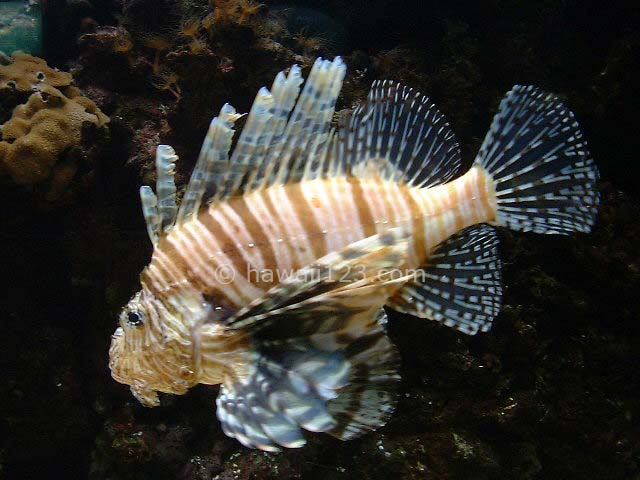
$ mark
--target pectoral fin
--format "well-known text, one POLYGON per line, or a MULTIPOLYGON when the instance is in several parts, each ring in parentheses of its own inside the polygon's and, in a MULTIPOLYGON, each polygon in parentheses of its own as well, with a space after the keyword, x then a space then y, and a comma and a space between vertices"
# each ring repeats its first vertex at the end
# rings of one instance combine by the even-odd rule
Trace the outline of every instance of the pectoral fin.
POLYGON ((247 447, 275 451, 281 446, 291 448, 302 447, 306 442, 301 429, 317 432, 325 432, 344 440, 356 437, 384 425, 395 408, 399 360, 396 350, 387 337, 382 326, 383 309, 376 308, 356 313, 320 308, 320 304, 304 303, 289 311, 306 311, 312 316, 320 316, 330 325, 342 324, 348 327, 342 330, 331 330, 308 335, 301 332, 287 332, 280 338, 254 338, 255 363, 251 375, 241 378, 230 373, 224 380, 217 403, 217 414, 227 435, 237 439, 247 447))
POLYGON ((303 269, 228 321, 227 329, 240 329, 248 334, 253 355, 252 368, 249 374, 237 375, 231 368, 225 377, 218 401, 218 416, 226 433, 247 446, 267 450, 276 450, 279 446, 300 447, 306 442, 300 431, 326 432, 341 439, 353 438, 384 425, 395 406, 399 359, 383 328, 384 312, 381 307, 406 279, 387 281, 380 277, 381 269, 396 267, 406 257, 407 235, 397 230, 359 241, 340 252, 334 253, 303 269))
MULTIPOLYGON (((378 296, 384 292, 391 294, 390 285, 397 284, 399 280, 389 281, 384 279, 376 281, 386 272, 403 264, 406 258, 410 233, 398 227, 354 243, 337 252, 333 252, 321 258, 312 264, 302 268, 246 307, 240 310, 226 322, 228 326, 234 328, 245 328, 250 324, 255 324, 262 319, 261 314, 274 311, 332 291, 338 290, 346 292, 341 298, 345 299, 351 296, 365 297, 357 301, 366 302, 366 295, 378 296), (374 284, 385 284, 384 291, 370 288, 374 284), (369 285, 366 289, 360 288, 369 285)), ((370 299, 374 302, 379 300, 370 299)))

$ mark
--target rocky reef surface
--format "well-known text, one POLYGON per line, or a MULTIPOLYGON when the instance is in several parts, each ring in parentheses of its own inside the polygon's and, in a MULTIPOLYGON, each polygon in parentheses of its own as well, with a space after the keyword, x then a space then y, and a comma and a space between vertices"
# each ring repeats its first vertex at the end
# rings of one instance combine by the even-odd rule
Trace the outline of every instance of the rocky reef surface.
POLYGON ((16 74, 16 65, 27 57, 7 57, 0 68, 1 159, 0 258, 8 287, 0 290, 4 328, 0 343, 0 429, 0 478, 184 479, 351 478, 516 479, 640 479, 640 381, 636 372, 640 359, 640 217, 636 132, 640 47, 635 12, 621 5, 598 13, 575 2, 527 2, 512 0, 481 7, 479 3, 352 1, 260 3, 249 0, 94 0, 90 2, 50 1, 43 59, 16 74), (594 233, 566 238, 500 232, 506 290, 503 310, 490 333, 468 337, 427 321, 395 314, 390 316, 390 334, 402 354, 402 389, 397 412, 384 429, 346 444, 324 435, 309 435, 306 448, 274 454, 248 450, 224 435, 215 416, 216 387, 198 386, 183 397, 163 396, 161 408, 146 409, 108 375, 108 347, 119 309, 137 289, 138 275, 151 256, 136 189, 155 180, 153 157, 157 143, 170 143, 180 156, 177 179, 182 187, 192 168, 210 118, 227 101, 246 112, 258 88, 294 62, 307 70, 316 56, 344 55, 349 71, 337 109, 350 108, 365 96, 373 78, 393 78, 428 93, 450 121, 470 164, 503 93, 516 83, 533 83, 562 95, 577 115, 602 173, 602 205, 594 233), (7 161, 41 111, 53 109, 60 134, 36 169, 21 155, 7 161))

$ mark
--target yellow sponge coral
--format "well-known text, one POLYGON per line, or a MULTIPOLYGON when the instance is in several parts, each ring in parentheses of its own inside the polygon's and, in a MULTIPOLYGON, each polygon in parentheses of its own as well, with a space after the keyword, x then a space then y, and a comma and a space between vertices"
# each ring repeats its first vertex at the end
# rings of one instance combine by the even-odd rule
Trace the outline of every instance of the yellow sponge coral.
POLYGON ((38 91, 32 95, 26 103, 15 108, 11 119, 1 126, 2 138, 0 145, 0 160, 5 172, 9 174, 15 183, 22 185, 33 185, 48 181, 58 189, 60 182, 65 183, 70 181, 70 165, 64 165, 64 168, 56 168, 62 153, 70 147, 81 143, 83 126, 88 124, 100 127, 108 122, 108 117, 101 112, 91 100, 80 95, 70 99, 59 90, 49 85, 42 85, 38 91))
POLYGON ((72 74, 53 69, 42 59, 18 52, 13 54, 9 64, 0 66, 0 101, 11 109, 11 118, 0 126, 0 176, 8 176, 17 184, 35 189, 46 204, 60 200, 73 180, 82 156, 83 129, 88 126, 100 127, 110 121, 89 98, 83 97, 78 89, 72 85, 72 74))
POLYGON ((16 90, 20 92, 30 92, 41 85, 48 85, 63 90, 72 84, 72 77, 70 73, 59 71, 48 66, 45 60, 20 52, 16 52, 11 57, 11 62, 7 65, 0 65, 0 89, 5 89, 16 90))

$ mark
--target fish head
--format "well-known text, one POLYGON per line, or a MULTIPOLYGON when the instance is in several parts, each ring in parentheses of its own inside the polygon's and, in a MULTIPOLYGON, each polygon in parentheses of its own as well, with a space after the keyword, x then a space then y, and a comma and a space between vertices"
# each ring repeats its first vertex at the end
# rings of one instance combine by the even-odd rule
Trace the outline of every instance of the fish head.
POLYGON ((192 351, 189 339, 181 332, 167 325, 175 324, 168 311, 158 304, 148 293, 143 290, 135 295, 123 308, 119 316, 119 325, 113 334, 109 353, 110 357, 109 364, 112 376, 116 381, 130 386, 131 392, 145 406, 159 406, 158 392, 177 394, 184 394, 194 383, 195 375, 192 366, 192 351))

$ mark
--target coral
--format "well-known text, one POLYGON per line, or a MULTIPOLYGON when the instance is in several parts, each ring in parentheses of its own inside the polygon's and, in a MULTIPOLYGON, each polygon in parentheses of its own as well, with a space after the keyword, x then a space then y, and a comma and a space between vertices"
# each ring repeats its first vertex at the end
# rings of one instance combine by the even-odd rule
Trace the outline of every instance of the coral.
POLYGON ((196 17, 190 17, 183 20, 180 25, 180 34, 185 37, 189 38, 193 38, 197 37, 199 31, 201 26, 201 21, 196 17))
POLYGON ((196 55, 202 55, 210 53, 207 43, 205 39, 199 36, 195 36, 189 44, 189 50, 191 54, 196 55))
POLYGON ((133 41, 131 36, 125 28, 121 27, 112 27, 108 26, 99 28, 94 32, 85 34, 80 37, 78 41, 80 45, 107 52, 111 52, 121 54, 125 54, 129 52, 133 49, 133 41))
POLYGON ((303 30, 292 36, 298 48, 302 51, 304 56, 312 56, 317 55, 326 48, 327 44, 326 40, 320 36, 315 36, 309 35, 303 28, 303 30))
POLYGON ((42 85, 29 99, 26 103, 15 108, 11 119, 2 125, 2 141, 0 141, 0 162, 4 171, 17 185, 30 186, 47 183, 46 200, 52 201, 61 196, 67 186, 71 183, 77 168, 77 162, 72 155, 61 161, 62 154, 70 148, 81 144, 83 129, 88 124, 100 128, 110 120, 96 106, 92 101, 77 94, 70 99, 59 90, 49 85, 42 85))
POLYGON ((211 34, 211 31, 215 23, 216 19, 216 17, 213 12, 211 13, 210 13, 202 19, 201 24, 201 25, 205 30, 211 34))
MULTIPOLYGON (((126 99, 117 111, 118 117, 122 119, 122 125, 126 130, 123 135, 126 143, 130 145, 126 152, 126 165, 137 173, 136 183, 146 183, 155 181, 155 169, 153 161, 157 145, 165 143, 172 133, 172 129, 167 120, 167 109, 163 107, 161 98, 140 98, 132 95, 126 99)), ((176 172, 180 179, 181 172, 176 172)))
POLYGON ((78 43, 81 53, 74 66, 74 74, 77 81, 84 86, 88 83, 101 86, 115 91, 140 90, 140 84, 149 73, 154 60, 148 60, 144 55, 148 50, 141 52, 132 34, 122 26, 102 26, 94 32, 84 34, 79 37, 78 43))
POLYGON ((253 17, 257 14, 264 5, 259 3, 252 0, 238 0, 238 24, 242 25, 246 23, 253 17))
POLYGON ((117 32, 123 32, 120 34, 115 36, 112 48, 115 53, 128 53, 133 47, 133 43, 127 31, 123 29, 118 29, 117 32))
POLYGON ((161 70, 161 63, 162 55, 170 49, 172 45, 172 40, 164 35, 161 35, 149 33, 142 37, 142 44, 146 47, 154 51, 154 60, 152 66, 154 74, 158 74, 161 70))
POLYGON ((10 57, 3 58, 0 67, 0 123, 7 121, 10 117, 13 110, 16 106, 27 101, 28 97, 36 90, 42 86, 46 85, 57 88, 66 95, 73 95, 72 78, 71 74, 49 67, 43 59, 20 52, 16 52, 10 57))
POLYGON ((43 59, 18 52, 5 60, 7 64, 0 66, 0 99, 3 109, 0 143, 0 176, 30 190, 37 190, 36 199, 46 207, 68 196, 68 189, 88 153, 94 146, 81 144, 88 137, 83 135, 85 125, 102 126, 109 120, 90 99, 82 97, 78 88, 72 85, 72 74, 49 67, 43 59))
POLYGON ((234 24, 245 25, 265 6, 253 0, 211 0, 209 4, 214 8, 212 22, 218 22, 224 25, 234 24))
POLYGON ((230 24, 234 22, 237 18, 238 2, 237 0, 211 0, 210 3, 214 10, 213 13, 213 21, 218 22, 222 24, 230 24))
POLYGON ((72 78, 71 74, 57 70, 48 66, 45 60, 20 52, 16 52, 11 57, 11 62, 7 65, 0 65, 0 89, 9 89, 24 93, 31 93, 33 89, 41 85, 48 85, 59 89, 69 86, 72 82, 72 78))
POLYGON ((176 72, 170 71, 161 72, 154 80, 153 84, 158 90, 163 91, 167 91, 174 95, 177 101, 181 99, 181 89, 178 83, 179 78, 176 72))

